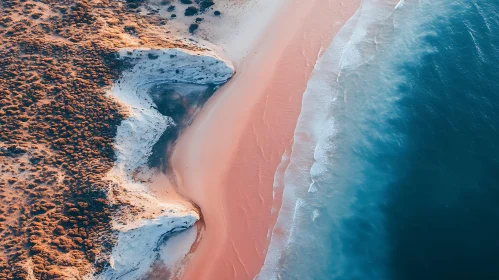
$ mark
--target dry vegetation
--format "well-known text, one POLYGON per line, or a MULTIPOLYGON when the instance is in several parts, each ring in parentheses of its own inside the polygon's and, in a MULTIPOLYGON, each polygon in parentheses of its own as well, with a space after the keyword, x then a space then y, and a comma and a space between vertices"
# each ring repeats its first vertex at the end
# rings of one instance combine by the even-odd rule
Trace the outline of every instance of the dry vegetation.
POLYGON ((123 118, 118 105, 105 96, 106 87, 119 76, 122 66, 113 56, 117 48, 131 46, 189 47, 178 40, 169 40, 160 35, 165 21, 150 15, 141 16, 136 12, 142 1, 95 0, 1 0, 0 6, 0 171, 2 175, 0 181, 0 279, 26 279, 33 276, 37 279, 79 279, 94 269, 97 273, 108 264, 107 254, 114 243, 110 222, 115 209, 109 205, 106 196, 108 186, 104 177, 113 165, 114 152, 112 146, 117 127, 123 118))

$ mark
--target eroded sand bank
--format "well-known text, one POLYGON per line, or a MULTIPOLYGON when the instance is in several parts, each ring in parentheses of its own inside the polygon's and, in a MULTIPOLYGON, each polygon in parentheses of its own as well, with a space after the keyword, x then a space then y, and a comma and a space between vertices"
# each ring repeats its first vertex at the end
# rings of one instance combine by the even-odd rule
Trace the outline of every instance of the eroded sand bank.
POLYGON ((268 243, 268 230, 274 221, 271 214, 273 203, 280 200, 273 197, 274 175, 284 153, 290 144, 300 109, 302 95, 311 72, 322 50, 326 48, 333 36, 353 14, 360 4, 358 0, 309 0, 305 1, 286 1, 275 13, 267 28, 260 34, 253 50, 239 62, 235 62, 238 74, 209 100, 194 122, 179 139, 172 160, 180 191, 200 206, 204 217, 205 226, 195 251, 190 255, 182 279, 253 279, 263 264, 268 243))
POLYGON ((176 49, 163 49, 135 48, 120 50, 119 54, 121 59, 130 63, 131 67, 123 73, 110 89, 110 96, 119 101, 128 112, 128 116, 118 128, 114 146, 116 153, 115 165, 107 177, 113 183, 108 194, 109 200, 122 207, 113 218, 113 227, 117 232, 117 239, 110 257, 110 266, 97 276, 97 279, 139 279, 148 272, 151 266, 159 257, 160 248, 166 238, 193 225, 200 218, 197 209, 179 197, 163 200, 161 192, 142 178, 150 171, 146 163, 152 152, 153 147, 165 131, 177 125, 172 117, 163 115, 159 112, 150 94, 150 89, 156 85, 166 83, 176 83, 201 85, 224 84, 234 73, 232 65, 208 51, 198 52, 176 49))

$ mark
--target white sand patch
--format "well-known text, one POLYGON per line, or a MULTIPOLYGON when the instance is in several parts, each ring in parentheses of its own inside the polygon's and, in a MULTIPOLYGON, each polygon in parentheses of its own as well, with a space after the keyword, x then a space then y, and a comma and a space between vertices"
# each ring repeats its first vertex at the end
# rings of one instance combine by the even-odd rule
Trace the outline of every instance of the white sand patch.
POLYGON ((159 113, 148 93, 150 88, 159 83, 216 84, 223 84, 235 73, 232 65, 210 52, 194 52, 178 49, 142 49, 124 49, 119 52, 121 59, 130 60, 133 67, 123 73, 121 78, 111 87, 110 96, 115 98, 125 106, 129 115, 118 128, 115 140, 116 159, 115 166, 108 174, 108 178, 116 183, 109 190, 109 201, 121 202, 125 201, 143 211, 134 214, 124 213, 115 218, 113 226, 118 232, 118 239, 111 256, 111 266, 96 279, 138 279, 146 273, 157 258, 164 239, 173 233, 189 228, 199 219, 199 215, 190 203, 180 200, 169 203, 161 202, 146 184, 136 181, 134 176, 136 172, 146 170, 145 165, 154 145, 168 127, 175 125, 172 119, 159 113))
POLYGON ((242 59, 249 54, 251 50, 254 50, 260 38, 274 18, 274 15, 290 1, 286 0, 221 0, 215 1, 215 5, 210 8, 205 12, 192 16, 184 16, 185 8, 191 6, 175 3, 175 11, 169 13, 168 8, 171 5, 160 5, 161 1, 155 0, 149 0, 150 7, 155 10, 158 10, 158 14, 169 21, 167 26, 172 34, 178 37, 184 37, 197 39, 201 39, 210 43, 202 42, 216 50, 238 66, 242 59), (199 28, 193 35, 189 33, 189 25, 196 23, 196 18, 203 18, 199 24, 199 28), (213 11, 221 11, 221 16, 215 16, 213 11), (176 15, 176 19, 171 19, 172 14, 176 15))
POLYGON ((146 49, 136 49, 132 50, 122 49, 119 55, 124 59, 129 58, 137 61, 135 65, 130 71, 126 71, 118 81, 112 87, 111 94, 127 107, 131 116, 125 120, 119 128, 116 139, 117 159, 115 167, 119 173, 130 173, 146 162, 153 146, 168 126, 174 125, 173 120, 160 114, 154 107, 154 103, 147 93, 152 86, 159 83, 223 84, 234 74, 234 69, 228 62, 224 61, 209 53, 193 52, 177 49, 158 50, 146 49))
POLYGON ((179 266, 184 258, 189 252, 193 243, 196 241, 197 234, 197 230, 196 226, 194 226, 177 235, 172 236, 165 245, 162 249, 161 260, 165 266, 170 267, 179 267, 179 266))

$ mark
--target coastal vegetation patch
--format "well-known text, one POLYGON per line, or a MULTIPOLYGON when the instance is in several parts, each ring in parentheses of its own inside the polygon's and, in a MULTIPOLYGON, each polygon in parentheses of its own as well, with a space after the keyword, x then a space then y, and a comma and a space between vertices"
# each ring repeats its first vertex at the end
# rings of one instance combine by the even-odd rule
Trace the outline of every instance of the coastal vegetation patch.
POLYGON ((0 4, 0 171, 2 175, 0 181, 0 279, 81 279, 89 273, 98 273, 109 265, 109 253, 115 241, 115 235, 111 226, 112 218, 122 205, 110 203, 108 198, 109 184, 105 177, 113 165, 115 158, 113 143, 117 128, 126 115, 120 105, 107 96, 106 91, 127 66, 115 57, 118 48, 145 46, 194 49, 193 46, 157 34, 164 34, 162 27, 164 21, 154 15, 137 13, 144 1, 82 0, 43 0, 37 1, 3 0, 0 4))

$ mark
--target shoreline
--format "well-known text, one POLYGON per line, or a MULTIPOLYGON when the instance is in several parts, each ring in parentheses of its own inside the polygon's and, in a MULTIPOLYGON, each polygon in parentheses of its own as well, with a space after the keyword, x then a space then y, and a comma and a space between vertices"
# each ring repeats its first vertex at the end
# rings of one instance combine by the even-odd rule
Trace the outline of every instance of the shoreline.
POLYGON ((237 74, 209 100, 194 121, 179 138, 172 157, 172 162, 180 193, 189 198, 201 208, 205 221, 205 229, 194 253, 188 256, 183 279, 253 279, 262 267, 269 242, 268 233, 277 218, 275 210, 280 208, 278 196, 274 202, 274 176, 285 150, 290 147, 301 106, 301 98, 314 66, 321 53, 329 44, 336 33, 356 10, 360 1, 350 1, 347 5, 340 1, 317 1, 287 3, 278 13, 249 55, 243 58, 237 74))
POLYGON ((175 233, 191 227, 200 217, 199 210, 188 201, 172 192, 167 196, 169 185, 158 186, 157 180, 161 178, 161 174, 154 174, 155 170, 147 165, 154 147, 165 131, 171 130, 180 125, 181 119, 161 113, 151 92, 154 86, 162 84, 178 84, 217 85, 225 83, 233 74, 234 70, 232 65, 209 51, 192 51, 177 49, 132 48, 119 50, 120 58, 131 63, 131 67, 125 71, 110 89, 109 96, 119 102, 129 114, 118 127, 114 143, 116 158, 114 166, 107 175, 107 179, 111 182, 108 197, 110 202, 120 207, 113 217, 113 229, 118 233, 110 258, 110 267, 97 276, 97 279, 115 279, 123 277, 138 279, 145 275, 160 256, 158 252, 166 239, 175 233))

